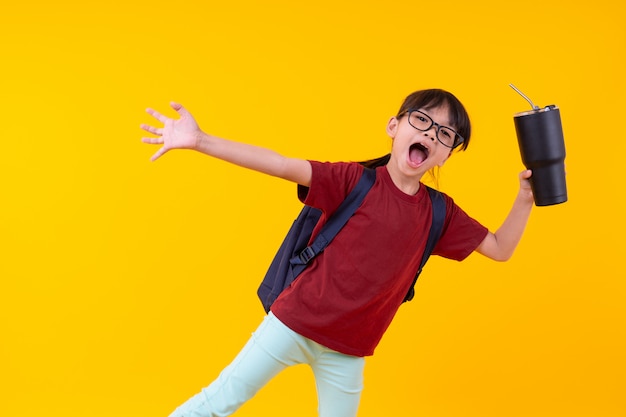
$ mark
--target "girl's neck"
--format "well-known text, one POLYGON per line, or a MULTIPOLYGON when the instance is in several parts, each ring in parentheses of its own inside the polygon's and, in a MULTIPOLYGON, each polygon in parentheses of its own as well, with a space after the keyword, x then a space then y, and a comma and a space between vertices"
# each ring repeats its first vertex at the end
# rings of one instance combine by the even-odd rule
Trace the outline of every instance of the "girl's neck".
POLYGON ((387 165, 387 170, 392 181, 397 188, 404 193, 408 195, 416 195, 419 190, 420 186, 420 182, 423 174, 407 175, 402 172, 393 162, 393 158, 387 165))

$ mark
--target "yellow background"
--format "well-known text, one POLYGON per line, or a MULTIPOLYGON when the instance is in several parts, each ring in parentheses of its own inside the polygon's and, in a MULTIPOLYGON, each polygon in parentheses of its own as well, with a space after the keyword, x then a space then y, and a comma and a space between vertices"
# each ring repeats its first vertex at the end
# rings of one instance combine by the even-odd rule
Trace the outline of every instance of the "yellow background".
MULTIPOLYGON (((474 254, 462 264, 433 258, 419 281, 415 300, 403 308, 373 357, 368 359, 360 416, 626 416, 626 359, 623 189, 626 16, 623 2, 563 0, 545 2, 453 1, 440 2, 150 1, 45 2, 23 0, 4 4, 0 13, 1 70, 0 235, 0 416, 163 416, 211 380, 236 353, 263 317, 255 288, 299 207, 293 185, 239 169, 191 152, 172 152, 154 164, 148 160, 156 148, 141 143, 139 124, 151 120, 143 111, 149 105, 169 114, 168 101, 179 100, 194 113, 205 131, 272 148, 288 155, 321 160, 357 160, 383 155, 391 146, 383 128, 407 94, 416 89, 438 87, 452 91, 465 103, 473 119, 474 133, 468 152, 452 156, 441 173, 440 186, 471 214, 493 230, 502 222, 516 193, 521 162, 511 115, 530 106, 507 85, 513 82, 539 105, 559 105, 567 144, 568 203, 534 209, 524 238, 511 262, 497 264, 474 254)), ((239 411, 238 416, 316 416, 314 380, 306 366, 285 371, 239 411)))

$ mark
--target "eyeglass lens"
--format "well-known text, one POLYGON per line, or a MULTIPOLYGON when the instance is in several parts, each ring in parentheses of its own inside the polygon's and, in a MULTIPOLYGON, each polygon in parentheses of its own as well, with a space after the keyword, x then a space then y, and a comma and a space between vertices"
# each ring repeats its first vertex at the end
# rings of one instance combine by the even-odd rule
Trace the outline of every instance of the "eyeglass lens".
MULTIPOLYGON (((441 125, 437 125, 436 135, 438 140, 445 146, 452 148, 460 143, 460 136, 452 129, 441 125)), ((436 123, 426 114, 417 110, 409 112, 409 123, 415 128, 421 131, 427 131, 436 123)))

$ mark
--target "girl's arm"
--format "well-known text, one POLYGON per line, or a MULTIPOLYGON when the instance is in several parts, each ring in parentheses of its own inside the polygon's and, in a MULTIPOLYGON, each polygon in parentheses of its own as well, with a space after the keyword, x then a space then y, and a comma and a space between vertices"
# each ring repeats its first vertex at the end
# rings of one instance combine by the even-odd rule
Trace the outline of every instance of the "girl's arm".
POLYGON ((192 149, 213 157, 250 169, 298 183, 305 186, 310 186, 311 176, 311 167, 309 162, 305 160, 285 157, 271 150, 251 145, 235 142, 209 135, 201 130, 193 117, 182 105, 172 102, 171 106, 179 115, 180 119, 171 119, 152 109, 147 109, 148 113, 164 124, 162 128, 142 124, 141 128, 158 136, 154 138, 145 137, 141 140, 145 143, 163 145, 152 157, 152 162, 167 152, 174 149, 192 149))
POLYGON ((499 261, 506 261, 511 257, 522 236, 534 202, 529 180, 532 173, 529 169, 520 173, 520 189, 512 208, 505 220, 498 230, 494 233, 489 232, 488 234, 476 250, 480 253, 492 259, 499 261))

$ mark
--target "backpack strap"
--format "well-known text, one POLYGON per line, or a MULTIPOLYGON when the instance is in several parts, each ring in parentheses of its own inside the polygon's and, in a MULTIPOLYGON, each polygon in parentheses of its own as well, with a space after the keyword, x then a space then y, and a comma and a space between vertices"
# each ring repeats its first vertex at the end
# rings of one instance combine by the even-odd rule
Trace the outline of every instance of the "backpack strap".
POLYGON ((431 254, 435 246, 441 235, 444 223, 446 212, 446 204, 443 195, 438 191, 430 187, 426 186, 431 201, 432 209, 432 221, 426 245, 420 265, 412 284, 403 302, 411 301, 414 297, 415 292, 414 287, 417 280, 423 268, 431 254))
POLYGON ((335 212, 324 225, 312 243, 308 246, 298 255, 290 259, 295 278, 305 268, 309 261, 323 251, 343 227, 361 204, 366 195, 374 184, 376 176, 375 169, 364 168, 362 175, 357 184, 348 195, 335 212))

